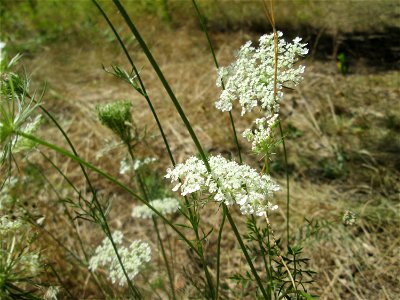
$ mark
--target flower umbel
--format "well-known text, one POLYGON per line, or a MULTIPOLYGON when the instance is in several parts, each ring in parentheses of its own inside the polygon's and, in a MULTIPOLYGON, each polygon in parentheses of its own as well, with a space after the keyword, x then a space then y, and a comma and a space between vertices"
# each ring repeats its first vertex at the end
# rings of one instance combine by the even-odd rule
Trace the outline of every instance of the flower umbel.
MULTIPOLYGON (((163 215, 170 214, 176 212, 180 208, 180 204, 178 200, 174 198, 166 198, 162 199, 158 199, 150 201, 149 204, 152 206, 163 215)), ((132 217, 137 218, 147 219, 157 215, 147 206, 145 205, 141 205, 139 206, 135 206, 132 212, 132 217)))
POLYGON ((273 137, 273 130, 279 122, 278 119, 279 115, 275 114, 270 118, 264 117, 255 120, 256 128, 253 132, 251 129, 246 129, 243 133, 243 137, 247 139, 250 142, 252 142, 252 151, 259 154, 269 155, 272 148, 276 142, 273 137))
MULTIPOLYGON (((150 261, 151 257, 151 249, 148 244, 137 240, 131 243, 132 244, 128 247, 123 246, 123 234, 119 231, 115 231, 112 236, 114 241, 118 248, 119 253, 126 271, 131 281, 144 267, 146 263, 150 261)), ((118 282, 122 286, 126 284, 126 278, 117 258, 112 245, 109 239, 105 238, 100 246, 98 246, 93 257, 89 260, 89 266, 90 270, 94 271, 100 267, 106 267, 108 270, 108 278, 114 283, 118 282)))
POLYGON ((356 214, 348 210, 344 213, 342 220, 344 225, 347 226, 351 226, 355 224, 357 217, 356 219, 356 214))
POLYGON ((176 165, 174 169, 168 169, 165 177, 169 179, 173 182, 179 182, 173 189, 175 191, 180 190, 183 196, 197 192, 202 192, 211 194, 216 202, 223 202, 227 205, 238 204, 243 214, 255 214, 259 216, 263 214, 267 209, 274 209, 278 208, 269 201, 272 197, 274 192, 278 191, 279 187, 271 177, 267 175, 260 175, 248 165, 240 165, 235 162, 227 160, 221 156, 210 156, 209 161, 211 172, 208 172, 203 161, 195 157, 191 157, 184 163, 176 165))
POLYGON ((259 105, 266 111, 268 116, 279 111, 279 102, 283 97, 282 88, 287 85, 296 86, 302 79, 302 74, 304 71, 304 66, 293 67, 299 57, 307 54, 306 44, 300 43, 301 38, 296 38, 290 43, 285 42, 282 38, 282 33, 278 32, 279 39, 278 44, 277 88, 276 100, 274 96, 274 79, 275 67, 274 38, 273 34, 265 35, 261 36, 259 40, 259 48, 253 47, 250 41, 241 47, 237 55, 237 60, 229 66, 220 68, 218 72, 218 76, 216 84, 221 87, 223 82, 225 87, 216 103, 217 110, 226 111, 232 111, 232 106, 234 101, 238 100, 242 108, 242 115, 251 111, 259 105))

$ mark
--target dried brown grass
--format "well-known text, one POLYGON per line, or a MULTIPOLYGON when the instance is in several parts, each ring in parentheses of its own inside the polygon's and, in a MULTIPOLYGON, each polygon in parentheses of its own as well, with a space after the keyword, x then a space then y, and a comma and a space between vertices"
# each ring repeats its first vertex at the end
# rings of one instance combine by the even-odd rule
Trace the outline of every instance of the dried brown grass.
MULTIPOLYGON (((333 62, 317 62, 309 60, 305 80, 298 90, 288 93, 283 106, 284 124, 292 124, 303 135, 288 139, 289 159, 291 166, 292 219, 291 230, 296 234, 305 224, 304 219, 340 221, 322 230, 324 234, 317 238, 311 238, 304 243, 306 253, 311 259, 311 266, 317 273, 316 292, 324 299, 395 299, 400 292, 397 271, 399 264, 398 208, 399 170, 394 162, 399 155, 377 147, 377 140, 392 132, 383 125, 389 113, 398 116, 399 104, 398 73, 341 76, 337 72, 333 62), (332 179, 323 174, 323 159, 335 165, 337 151, 346 155, 346 170, 332 179), (346 209, 352 209, 359 215, 356 227, 348 228, 340 224, 341 216, 346 209)), ((169 163, 161 138, 143 99, 127 86, 102 71, 101 64, 117 63, 127 66, 121 53, 115 44, 98 45, 94 44, 80 45, 59 44, 24 62, 32 72, 33 82, 48 81, 48 91, 45 97, 45 106, 56 115, 76 146, 80 155, 118 177, 119 161, 124 156, 122 149, 114 149, 96 160, 96 153, 113 140, 111 133, 96 120, 95 108, 97 104, 119 99, 130 99, 134 103, 133 116, 136 123, 147 126, 151 146, 140 149, 140 155, 159 157, 158 171, 161 177, 169 163)), ((228 117, 213 107, 219 92, 215 85, 216 73, 202 32, 190 28, 164 29, 148 26, 144 32, 153 52, 207 151, 236 156, 228 117)), ((131 49, 152 100, 179 162, 196 152, 192 142, 152 69, 139 51, 131 49)), ((110 217, 111 228, 123 230, 130 239, 151 237, 153 246, 157 248, 150 224, 132 219, 129 214, 136 201, 92 173, 95 185, 105 198, 114 195, 113 208, 110 217)), ((101 296, 82 270, 69 263, 64 251, 48 238, 48 255, 68 274, 65 278, 67 284, 80 298, 95 299, 101 296)), ((42 190, 40 203, 46 218, 46 229, 55 233, 65 246, 77 250, 76 242, 60 205, 55 203, 55 195, 42 190)), ((235 50, 245 41, 256 36, 252 32, 221 33, 213 36, 220 64, 225 65, 233 60, 235 50)), ((189 266, 193 273, 199 272, 196 264, 187 260, 193 257, 171 233, 176 271, 175 285, 182 299, 193 291, 180 271, 182 266, 189 266)), ((222 276, 226 278, 243 269, 244 262, 227 224, 223 241, 222 276)), ((50 152, 49 154, 55 162, 82 190, 86 190, 78 165, 50 152)), ((79 221, 79 231, 84 241, 93 248, 102 240, 100 233, 93 225, 79 221)), ((279 236, 285 229, 285 193, 281 192, 277 201, 282 210, 270 218, 275 231, 279 236)), ((213 204, 204 208, 203 227, 218 229, 219 220, 218 207, 213 204)), ((68 147, 54 126, 46 126, 42 134, 50 142, 68 147)), ((38 155, 37 159, 52 182, 61 189, 67 186, 38 155)), ((249 126, 249 118, 240 119, 234 111, 238 132, 249 126)), ((215 257, 216 239, 214 234, 206 248, 210 258, 215 257)), ((242 216, 234 214, 243 233, 246 228, 242 216)), ((275 177, 285 187, 284 175, 277 169, 275 177)), ((275 161, 283 163, 278 149, 275 161)), ((257 165, 257 158, 249 158, 249 163, 257 165)), ((153 273, 151 280, 164 275, 153 273)), ((162 265, 159 257, 153 266, 162 265)), ((234 282, 226 281, 231 288, 234 282)), ((127 183, 132 179, 123 177, 127 183)), ((245 150, 249 150, 242 139, 245 150)), ((238 297, 227 293, 232 298, 238 297)))

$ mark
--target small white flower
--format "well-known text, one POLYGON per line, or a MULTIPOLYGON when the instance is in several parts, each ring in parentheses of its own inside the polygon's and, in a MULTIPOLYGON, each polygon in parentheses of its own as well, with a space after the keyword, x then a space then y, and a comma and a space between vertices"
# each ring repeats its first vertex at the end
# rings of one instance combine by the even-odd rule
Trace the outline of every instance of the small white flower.
POLYGON ((4 54, 6 52, 3 50, 6 45, 7 44, 1 41, 0 42, 0 63, 1 63, 5 56, 4 54))
POLYGON ((156 161, 157 161, 157 159, 152 157, 147 157, 142 160, 138 159, 137 159, 132 163, 129 158, 127 158, 123 159, 120 163, 120 174, 124 174, 131 173, 134 171, 135 171, 142 167, 142 166, 150 164, 156 161))
POLYGON ((252 214, 261 215, 268 209, 276 208, 270 202, 274 192, 278 191, 279 187, 271 177, 267 175, 259 175, 256 170, 247 165, 240 165, 233 161, 229 161, 219 155, 209 157, 209 164, 212 172, 208 172, 203 161, 195 157, 191 157, 184 163, 178 164, 172 169, 168 169, 165 177, 169 179, 173 182, 182 181, 174 188, 179 188, 182 196, 198 192, 207 193, 214 196, 213 199, 218 202, 223 202, 227 205, 231 205, 235 203, 240 206, 240 209, 243 214, 252 214))
MULTIPOLYGON (((219 99, 216 103, 217 110, 228 111, 232 110, 233 102, 238 100, 242 108, 242 115, 251 111, 259 105, 265 110, 268 117, 274 112, 279 112, 279 102, 283 97, 282 89, 284 85, 296 86, 302 79, 302 74, 304 71, 304 66, 293 67, 300 56, 307 55, 308 51, 306 44, 300 43, 301 38, 296 38, 290 43, 286 43, 283 39, 279 39, 278 44, 277 89, 276 99, 274 99, 274 83, 275 63, 274 38, 273 34, 261 36, 259 40, 259 48, 253 47, 249 41, 240 48, 236 56, 237 60, 228 67, 221 67, 218 71, 217 86, 222 86, 223 81, 226 89, 222 91, 219 99)), ((279 32, 277 36, 282 37, 283 33, 279 32)))
MULTIPOLYGON (((149 204, 151 205, 158 211, 163 215, 170 214, 176 212, 180 208, 180 204, 178 200, 174 198, 165 198, 163 199, 158 199, 150 201, 149 204)), ((135 206, 132 212, 132 217, 137 218, 147 219, 157 215, 147 206, 145 205, 141 205, 139 206, 135 206)))
MULTIPOLYGON (((128 248, 123 245, 123 234, 119 231, 115 231, 112 236, 117 248, 125 269, 131 281, 140 272, 151 259, 151 249, 148 244, 137 240, 131 243, 131 244, 128 248)), ((109 239, 105 238, 100 246, 97 247, 95 254, 89 261, 89 269, 94 271, 100 267, 104 267, 107 268, 109 278, 114 285, 117 281, 121 287, 127 283, 124 273, 115 253, 114 249, 109 239)))
POLYGON ((247 139, 250 142, 252 142, 252 151, 262 154, 269 154, 270 149, 273 145, 274 142, 273 137, 273 128, 278 124, 278 120, 279 114, 275 114, 270 118, 265 117, 256 119, 255 124, 256 122, 256 129, 253 131, 247 128, 243 133, 243 137, 247 139))
POLYGON ((348 210, 344 213, 342 220, 345 226, 351 226, 355 224, 357 217, 356 219, 356 214, 348 210))

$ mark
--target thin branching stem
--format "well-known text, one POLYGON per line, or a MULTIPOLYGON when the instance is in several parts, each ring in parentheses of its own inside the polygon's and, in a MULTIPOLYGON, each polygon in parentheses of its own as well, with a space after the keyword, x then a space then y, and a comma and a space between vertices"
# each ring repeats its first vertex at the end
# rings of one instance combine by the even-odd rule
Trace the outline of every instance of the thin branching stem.
POLYGON ((226 210, 226 215, 234 233, 239 243, 241 249, 251 269, 251 271, 263 296, 265 300, 266 299, 269 299, 267 294, 261 281, 261 279, 258 274, 247 251, 246 247, 242 239, 234 221, 228 210, 227 206, 225 204, 221 204, 223 205, 223 209, 226 210))
POLYGON ((98 174, 120 187, 134 197, 147 206, 166 223, 187 243, 189 247, 193 250, 199 255, 197 248, 193 244, 193 243, 186 238, 176 227, 157 210, 152 206, 144 199, 138 195, 130 188, 109 174, 96 167, 90 163, 84 160, 68 151, 34 136, 20 131, 16 131, 15 133, 32 141, 38 144, 42 145, 55 151, 81 164, 85 167, 93 171, 98 174))
MULTIPOLYGON (((278 89, 278 34, 276 28, 276 24, 274 10, 274 1, 272 0, 270 2, 270 6, 268 9, 264 1, 264 6, 268 18, 272 27, 274 36, 274 93, 273 91, 274 103, 276 100, 278 89)), ((287 152, 285 142, 285 137, 284 137, 281 123, 281 119, 279 116, 279 122, 278 120, 283 149, 285 161, 286 183, 286 195, 287 199, 286 212, 286 222, 287 246, 290 247, 290 226, 289 228, 290 220, 290 200, 289 177, 289 172, 288 165, 287 152)))
MULTIPOLYGON (((138 289, 132 283, 129 277, 123 264, 115 243, 112 237, 111 231, 108 225, 106 217, 100 203, 99 203, 96 192, 94 188, 84 167, 83 161, 79 157, 76 150, 68 136, 62 127, 52 115, 40 104, 40 107, 45 114, 50 118, 60 131, 73 151, 73 156, 80 159, 76 160, 79 164, 82 171, 92 193, 93 197, 93 202, 95 203, 96 207, 100 213, 102 224, 100 224, 106 235, 109 239, 112 245, 115 252, 120 265, 127 280, 128 286, 130 290, 134 297, 138 299, 142 298, 138 289)), ((72 154, 54 145, 51 145, 67 153, 72 154)), ((19 132, 19 134, 23 136, 24 133, 19 132)), ((56 150, 55 148, 51 149, 56 150)))
POLYGON ((218 234, 217 245, 217 260, 216 273, 217 271, 216 278, 216 299, 220 298, 219 297, 219 293, 220 277, 220 262, 221 250, 221 246, 222 234, 225 222, 226 216, 226 215, 223 211, 222 216, 222 218, 218 234))
MULTIPOLYGON (((165 249, 159 231, 156 217, 154 215, 152 218, 153 226, 156 232, 158 241, 160 245, 161 250, 163 259, 166 266, 170 287, 173 299, 177 299, 176 298, 173 281, 173 277, 170 268, 167 256, 166 255, 165 249)), ((135 176, 141 188, 144 199, 148 202, 150 201, 149 195, 144 181, 142 178, 141 173, 139 168, 136 172, 137 172, 136 176, 135 176)), ((135 159, 132 147, 130 143, 126 143, 128 150, 130 156, 133 164, 135 159)))

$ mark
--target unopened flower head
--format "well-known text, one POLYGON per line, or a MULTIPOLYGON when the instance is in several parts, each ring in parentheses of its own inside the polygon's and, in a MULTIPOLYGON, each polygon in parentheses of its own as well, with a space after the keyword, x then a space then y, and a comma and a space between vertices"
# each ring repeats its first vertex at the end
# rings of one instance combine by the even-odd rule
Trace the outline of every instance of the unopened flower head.
MULTIPOLYGON (((158 199, 150 201, 149 204, 152 206, 163 215, 174 213, 178 211, 180 207, 180 204, 178 200, 174 198, 166 198, 162 199, 158 199)), ((156 216, 156 215, 153 210, 151 210, 148 206, 144 205, 139 205, 141 206, 135 206, 132 212, 132 217, 137 218, 147 219, 153 217, 151 216, 156 216)))
MULTIPOLYGON (((145 268, 145 264, 151 260, 151 249, 148 244, 137 240, 131 243, 130 247, 125 247, 123 244, 123 234, 119 231, 115 231, 112 236, 114 241, 117 246, 118 251, 125 269, 131 281, 138 273, 145 268)), ((127 283, 123 270, 118 260, 113 247, 109 239, 105 238, 100 246, 98 246, 93 257, 89 260, 89 266, 90 270, 94 271, 100 267, 103 267, 107 269, 108 277, 113 284, 118 282, 122 286, 127 283)))
POLYGON ((131 125, 132 121, 131 110, 132 105, 130 101, 123 100, 119 100, 111 103, 98 105, 96 108, 98 113, 98 117, 101 123, 110 129, 121 138, 121 140, 125 142, 129 142, 131 137, 131 125))
POLYGON ((184 163, 176 165, 174 169, 168 169, 165 177, 178 184, 172 189, 177 192, 178 188, 183 196, 197 192, 209 193, 216 202, 223 202, 227 205, 238 204, 243 214, 250 214, 263 215, 267 209, 275 209, 278 207, 270 202, 274 192, 278 191, 279 187, 271 177, 267 175, 259 175, 256 170, 247 165, 240 165, 235 162, 226 159, 219 155, 209 157, 209 164, 212 172, 208 172, 203 161, 195 157, 191 157, 184 163))
POLYGON ((225 87, 216 103, 216 107, 222 111, 232 111, 233 101, 239 101, 242 108, 242 115, 251 111, 259 105, 265 110, 268 115, 279 111, 279 101, 283 98, 282 88, 286 85, 295 86, 301 81, 304 70, 304 66, 294 66, 300 56, 307 54, 306 44, 300 43, 301 38, 296 38, 290 43, 286 43, 282 38, 282 33, 278 31, 278 37, 277 85, 274 89, 275 65, 274 34, 264 35, 259 38, 259 48, 253 47, 250 41, 241 47, 237 55, 237 60, 229 66, 220 68, 218 72, 217 86, 222 86, 223 82, 225 87))
POLYGON ((269 118, 265 117, 256 119, 255 124, 256 122, 256 127, 254 131, 250 129, 246 129, 243 133, 243 137, 247 139, 248 141, 252 143, 252 151, 259 154, 269 155, 271 149, 275 142, 273 136, 273 130, 278 123, 278 113, 269 118))

